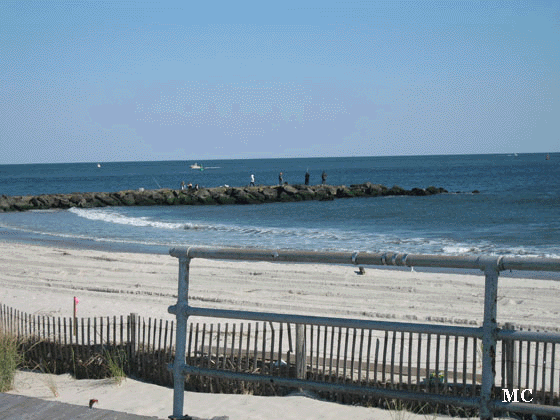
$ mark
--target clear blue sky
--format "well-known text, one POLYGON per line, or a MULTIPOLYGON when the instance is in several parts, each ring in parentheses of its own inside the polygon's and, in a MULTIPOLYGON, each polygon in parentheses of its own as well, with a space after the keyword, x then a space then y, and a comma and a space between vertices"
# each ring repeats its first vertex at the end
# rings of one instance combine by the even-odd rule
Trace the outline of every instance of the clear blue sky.
POLYGON ((549 152, 560 152, 560 1, 333 1, 283 0, 269 4, 263 1, 113 1, 3 0, 0 9, 0 164, 46 162, 98 162, 109 161, 235 158, 549 152))

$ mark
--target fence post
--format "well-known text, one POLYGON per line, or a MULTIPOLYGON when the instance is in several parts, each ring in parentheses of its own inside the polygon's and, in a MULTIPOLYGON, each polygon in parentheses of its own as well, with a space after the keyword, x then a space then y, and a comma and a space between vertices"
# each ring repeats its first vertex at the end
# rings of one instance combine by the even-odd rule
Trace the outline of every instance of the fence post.
POLYGON ((175 308, 175 312, 177 321, 176 325, 176 349, 173 367, 174 391, 173 398, 173 414, 168 417, 172 420, 186 420, 191 418, 183 414, 184 402, 185 377, 183 370, 186 360, 186 348, 188 298, 189 273, 190 259, 187 252, 187 257, 179 257, 179 270, 178 289, 177 304, 175 308))
POLYGON ((306 380, 306 348, 305 325, 303 324, 296 324, 296 378, 306 380))
MULTIPOLYGON (((518 383, 518 374, 516 369, 517 363, 516 359, 517 359, 515 347, 513 340, 505 340, 505 354, 503 355, 505 362, 506 386, 510 391, 515 388, 519 388, 518 383)), ((505 323, 503 330, 514 330, 515 328, 514 324, 510 323, 505 323)))
POLYGON ((137 345, 137 325, 138 313, 130 313, 129 318, 130 340, 129 346, 130 348, 130 367, 136 375, 137 373, 137 363, 136 357, 137 357, 136 353, 137 345))
POLYGON ((484 315, 483 328, 483 352, 482 375, 480 420, 493 420, 493 413, 491 405, 492 401, 492 393, 495 381, 495 364, 497 333, 497 294, 500 259, 493 258, 485 261, 483 267, 485 279, 484 315))

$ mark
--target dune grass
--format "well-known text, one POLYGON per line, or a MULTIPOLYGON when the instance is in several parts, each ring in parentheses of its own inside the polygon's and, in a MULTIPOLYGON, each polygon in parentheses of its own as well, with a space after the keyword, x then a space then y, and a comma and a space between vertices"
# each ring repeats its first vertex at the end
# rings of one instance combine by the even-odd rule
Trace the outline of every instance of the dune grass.
POLYGON ((0 327, 0 392, 5 392, 11 390, 13 387, 15 373, 22 360, 22 357, 19 351, 17 338, 10 334, 5 332, 0 327))
POLYGON ((126 353, 122 351, 113 351, 105 353, 105 358, 108 368, 110 377, 116 384, 121 385, 122 381, 126 379, 125 367, 126 359, 126 353))

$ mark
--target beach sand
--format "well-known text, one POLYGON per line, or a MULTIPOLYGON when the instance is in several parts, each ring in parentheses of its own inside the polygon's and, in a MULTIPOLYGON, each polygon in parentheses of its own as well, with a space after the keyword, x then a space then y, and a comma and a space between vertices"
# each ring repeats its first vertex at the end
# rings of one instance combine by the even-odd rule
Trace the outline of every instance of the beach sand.
MULTIPOLYGON (((408 269, 386 270, 367 267, 365 275, 358 275, 356 266, 196 260, 191 262, 189 296, 193 305, 207 307, 397 321, 432 322, 460 325, 482 325, 484 278, 482 274, 470 275, 419 272, 408 269)), ((74 295, 79 298, 78 317, 125 315, 133 312, 145 317, 174 319, 166 309, 176 303, 178 268, 178 259, 165 255, 118 253, 0 242, 0 303, 30 314, 68 317, 72 315, 74 295)), ((87 404, 90 398, 97 398, 101 408, 166 418, 172 413, 172 389, 128 379, 119 386, 109 380, 74 380, 68 375, 55 376, 28 372, 18 372, 14 393, 76 404, 87 404), (54 381, 59 396, 54 396, 48 384, 54 381)), ((226 415, 231 419, 392 419, 395 415, 383 410, 330 403, 299 395, 280 397, 186 393, 185 412, 203 418, 226 415)), ((500 278, 498 298, 498 322, 557 328, 560 309, 560 283, 555 281, 500 278)), ((410 414, 409 419, 426 418, 410 414)), ((193 317, 192 321, 210 321, 193 317)))

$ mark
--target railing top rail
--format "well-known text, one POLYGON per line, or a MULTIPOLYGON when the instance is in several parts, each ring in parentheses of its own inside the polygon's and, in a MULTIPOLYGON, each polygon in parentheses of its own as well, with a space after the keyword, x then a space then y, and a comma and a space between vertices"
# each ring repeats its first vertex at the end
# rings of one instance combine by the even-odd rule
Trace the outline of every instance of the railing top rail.
POLYGON ((339 264, 401 266, 480 269, 495 268, 499 271, 506 270, 547 271, 560 271, 560 258, 534 258, 483 255, 479 256, 460 256, 411 254, 392 252, 379 253, 357 252, 330 252, 287 250, 228 248, 198 247, 179 247, 171 248, 169 252, 171 256, 179 258, 201 258, 208 259, 268 261, 277 262, 339 264))

